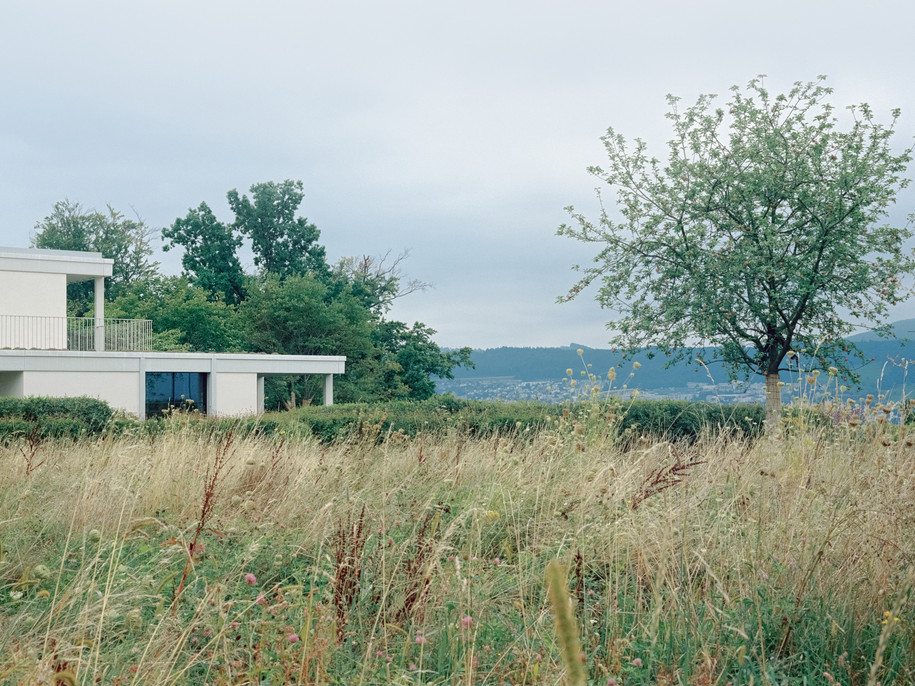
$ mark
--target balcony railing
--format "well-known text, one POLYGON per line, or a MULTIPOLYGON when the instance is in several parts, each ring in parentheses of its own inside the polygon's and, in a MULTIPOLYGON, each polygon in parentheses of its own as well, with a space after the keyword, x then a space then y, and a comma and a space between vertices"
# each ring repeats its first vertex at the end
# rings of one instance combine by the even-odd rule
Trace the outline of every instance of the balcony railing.
POLYGON ((136 352, 149 351, 151 343, 152 324, 150 320, 119 319, 109 318, 98 320, 90 318, 0 315, 0 348, 54 350, 136 352))

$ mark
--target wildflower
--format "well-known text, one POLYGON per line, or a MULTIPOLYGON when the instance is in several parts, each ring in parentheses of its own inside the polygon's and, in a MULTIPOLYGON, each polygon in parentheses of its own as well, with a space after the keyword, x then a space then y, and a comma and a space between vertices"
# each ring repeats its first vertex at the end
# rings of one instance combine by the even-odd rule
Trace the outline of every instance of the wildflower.
POLYGON ((611 367, 607 374, 607 378, 612 381, 616 378, 616 371, 615 367, 611 367))
POLYGON ((417 668, 416 664, 412 663, 409 666, 409 670, 412 671, 416 671, 417 669, 417 668))
POLYGON ((636 667, 642 667, 643 663, 641 659, 637 657, 637 658, 633 659, 632 661, 632 665, 636 667))
POLYGON ((461 618, 461 625, 463 629, 470 629, 472 625, 473 621, 472 616, 466 615, 461 618))
POLYGON ((266 606, 267 602, 265 597, 263 593, 259 593, 255 602, 259 605, 264 606, 266 606))
POLYGON ((417 635, 415 638, 415 643, 420 644, 424 644, 428 643, 428 639, 424 636, 422 635, 417 635))
POLYGON ((635 370, 639 369, 642 365, 637 361, 635 361, 632 366, 633 366, 634 371, 635 370))
POLYGON ((834 376, 838 373, 838 369, 833 366, 828 367, 828 372, 830 376, 834 376))
POLYGON ((493 559, 493 563, 495 566, 499 566, 501 563, 500 558, 497 557, 493 559))
POLYGON ((292 633, 288 635, 287 639, 289 643, 295 643, 299 641, 299 637, 296 633, 292 633))
POLYGON ((257 582, 256 576, 252 573, 247 573, 245 576, 245 581, 247 585, 255 585, 257 582))
POLYGON ((579 356, 582 356, 584 351, 580 348, 578 348, 577 351, 576 351, 579 356))
POLYGON ((567 368, 566 373, 567 376, 571 376, 573 373, 573 372, 572 368, 567 368))

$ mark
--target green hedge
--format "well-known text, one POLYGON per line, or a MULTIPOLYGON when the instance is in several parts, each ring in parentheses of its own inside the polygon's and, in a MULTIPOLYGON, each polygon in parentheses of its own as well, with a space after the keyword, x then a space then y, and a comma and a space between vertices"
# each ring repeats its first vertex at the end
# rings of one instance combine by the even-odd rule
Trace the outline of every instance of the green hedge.
POLYGON ((382 437, 391 432, 402 432, 410 437, 421 433, 443 433, 451 430, 479 436, 500 433, 532 433, 556 424, 565 412, 572 420, 581 422, 590 430, 607 430, 610 415, 617 431, 677 440, 695 438, 705 433, 716 433, 722 429, 753 438, 761 433, 766 412, 761 405, 722 405, 714 403, 647 399, 599 404, 583 403, 559 405, 517 402, 490 402, 461 399, 443 394, 424 401, 399 401, 382 404, 360 403, 302 407, 289 412, 267 414, 261 417, 235 420, 231 423, 234 431, 241 433, 273 434, 280 431, 293 435, 312 435, 324 442, 355 436, 382 437))
POLYGON ((682 400, 653 400, 641 399, 622 405, 621 429, 665 437, 673 440, 694 438, 705 432, 715 433, 724 429, 749 437, 756 437, 762 433, 766 409, 760 404, 738 404, 730 405, 705 402, 694 402, 682 400))
POLYGON ((103 432, 108 426, 113 414, 112 410, 105 402, 87 397, 63 398, 33 397, 20 398, 10 397, 0 397, 0 438, 7 440, 11 437, 19 435, 33 435, 38 438, 65 437, 73 438, 85 435, 94 435, 103 432))

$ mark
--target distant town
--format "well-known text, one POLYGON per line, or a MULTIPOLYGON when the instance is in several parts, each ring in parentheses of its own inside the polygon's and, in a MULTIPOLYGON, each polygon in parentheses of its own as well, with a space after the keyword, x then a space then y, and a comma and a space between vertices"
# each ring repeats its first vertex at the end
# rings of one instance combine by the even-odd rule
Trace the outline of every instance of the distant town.
MULTIPOLYGON (((572 343, 569 347, 476 349, 471 353, 475 368, 458 367, 454 371, 455 379, 436 379, 436 391, 463 398, 479 400, 529 401, 553 403, 583 399, 595 393, 629 398, 636 392, 641 398, 672 399, 726 403, 762 403, 766 399, 764 386, 759 376, 736 382, 729 380, 726 369, 711 348, 700 349, 694 357, 672 362, 660 353, 645 350, 627 357, 613 350, 590 348, 572 343)), ((915 320, 905 320, 894 323, 889 337, 880 337, 872 332, 865 332, 848 338, 858 350, 849 349, 849 365, 856 377, 823 375, 817 389, 803 388, 803 392, 819 396, 828 392, 853 398, 866 393, 883 394, 895 400, 913 394, 907 387, 909 362, 915 359, 915 342, 907 339, 915 328, 915 320)), ((782 379, 787 385, 783 392, 783 400, 788 401, 801 390, 807 372, 814 368, 800 349, 792 372, 783 372, 782 379), (800 371, 795 367, 800 359, 800 371)))

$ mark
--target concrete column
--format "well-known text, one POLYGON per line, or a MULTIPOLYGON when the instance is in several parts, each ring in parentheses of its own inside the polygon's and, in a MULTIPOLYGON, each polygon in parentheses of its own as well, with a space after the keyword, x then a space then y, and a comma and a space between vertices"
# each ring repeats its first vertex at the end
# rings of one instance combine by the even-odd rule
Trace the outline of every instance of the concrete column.
POLYGON ((147 419, 146 414, 146 358, 141 355, 138 361, 139 394, 138 417, 141 421, 147 419))
POLYGON ((105 348, 104 305, 104 277, 96 277, 94 280, 94 296, 95 326, 95 351, 100 352, 104 352, 105 348))
POLYGON ((324 393, 324 405, 333 405, 333 374, 325 374, 324 393))
POLYGON ((264 404, 265 400, 264 395, 264 375, 257 375, 257 404, 256 408, 258 414, 264 414, 264 404))

